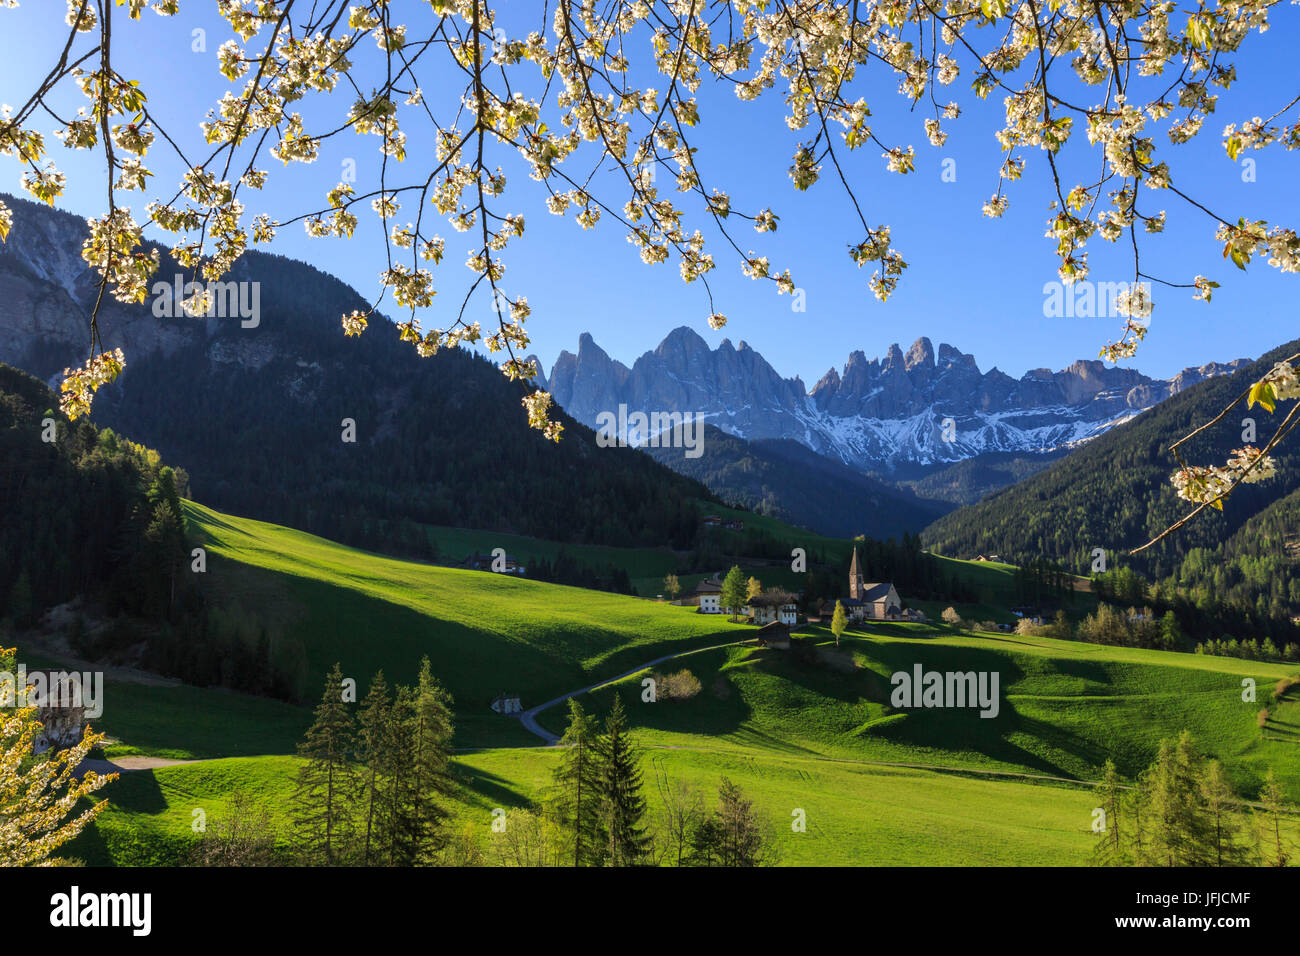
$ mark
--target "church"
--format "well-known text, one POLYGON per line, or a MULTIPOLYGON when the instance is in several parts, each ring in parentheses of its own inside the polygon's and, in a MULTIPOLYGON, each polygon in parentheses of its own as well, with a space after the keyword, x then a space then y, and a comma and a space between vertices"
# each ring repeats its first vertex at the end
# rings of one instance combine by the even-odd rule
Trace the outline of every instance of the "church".
MULTIPOLYGON (((860 566, 858 554, 855 546, 849 574, 849 597, 840 601, 851 621, 899 619, 902 615, 902 603, 897 591, 892 583, 865 582, 860 566)), ((823 620, 829 620, 835 609, 835 601, 830 601, 822 605, 821 612, 823 620)))

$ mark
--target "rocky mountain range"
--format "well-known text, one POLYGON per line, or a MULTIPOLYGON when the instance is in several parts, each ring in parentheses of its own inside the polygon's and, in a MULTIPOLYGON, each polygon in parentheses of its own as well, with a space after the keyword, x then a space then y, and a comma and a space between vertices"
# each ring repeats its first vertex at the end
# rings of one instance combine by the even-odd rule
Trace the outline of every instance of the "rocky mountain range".
POLYGON ((598 414, 626 405, 629 411, 694 412, 727 433, 748 439, 793 439, 819 453, 864 470, 891 472, 903 465, 937 466, 991 453, 1049 453, 1091 439, 1191 385, 1242 367, 1244 359, 1186 369, 1167 381, 1152 378, 1132 369, 1108 366, 1099 361, 1078 361, 1063 370, 1033 369, 1017 380, 995 368, 982 373, 974 357, 944 342, 936 351, 928 337, 918 338, 906 352, 894 344, 883 358, 868 360, 862 351, 852 351, 842 370, 832 368, 809 390, 798 377, 784 378, 762 356, 743 341, 735 346, 726 338, 715 349, 689 327, 679 327, 629 367, 612 358, 585 332, 575 353, 561 352, 547 380, 553 397, 575 419, 594 426, 598 414))

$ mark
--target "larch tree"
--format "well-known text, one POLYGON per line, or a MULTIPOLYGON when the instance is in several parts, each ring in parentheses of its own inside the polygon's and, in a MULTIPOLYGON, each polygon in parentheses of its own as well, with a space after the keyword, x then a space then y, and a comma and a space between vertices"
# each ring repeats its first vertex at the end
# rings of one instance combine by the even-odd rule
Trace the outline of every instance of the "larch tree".
POLYGON ((847 628, 847 615, 841 601, 837 599, 831 622, 831 630, 836 642, 838 648, 842 636, 847 628))
POLYGON ((1261 861, 1267 866, 1284 867, 1289 863, 1290 855, 1282 832, 1281 819, 1287 808, 1283 792, 1274 770, 1270 768, 1267 772, 1259 796, 1260 809, 1257 813, 1256 824, 1258 850, 1261 861))
POLYGON ((1239 826, 1240 807, 1222 764, 1217 760, 1208 760, 1200 785, 1202 802, 1209 819, 1212 857, 1205 862, 1218 866, 1240 865, 1245 859, 1239 840, 1239 826))
POLYGON ((1094 849, 1094 862, 1103 866, 1116 866, 1124 864, 1125 858, 1122 841, 1123 811, 1123 792, 1117 768, 1113 760, 1108 758, 1105 762, 1102 781, 1096 791, 1102 816, 1103 827, 1100 831, 1098 842, 1094 849))

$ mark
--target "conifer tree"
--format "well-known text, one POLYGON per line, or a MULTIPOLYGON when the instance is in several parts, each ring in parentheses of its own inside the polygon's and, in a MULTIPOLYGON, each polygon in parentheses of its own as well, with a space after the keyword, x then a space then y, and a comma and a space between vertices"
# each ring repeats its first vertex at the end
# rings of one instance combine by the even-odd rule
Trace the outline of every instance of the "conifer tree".
POLYGON ((388 865, 415 866, 417 861, 418 827, 414 796, 415 708, 415 691, 407 686, 398 686, 393 697, 385 737, 386 756, 383 763, 388 772, 381 771, 378 778, 380 812, 376 814, 376 840, 388 865))
POLYGON ((576 699, 570 697, 568 726, 560 742, 563 751, 553 776, 555 795, 553 803, 555 815, 570 842, 569 860, 574 866, 597 865, 602 864, 605 841, 600 810, 599 774, 600 766, 598 731, 595 716, 586 714, 576 699))
POLYGON ((1238 811, 1234 793, 1221 764, 1218 760, 1209 760, 1206 765, 1200 787, 1204 808, 1209 820, 1211 835, 1211 857, 1207 862, 1219 866, 1237 865, 1243 862, 1241 849, 1237 841, 1239 826, 1237 821, 1238 811))
POLYGON ((313 723, 297 750, 304 761, 299 770, 292 802, 294 828, 304 861, 315 864, 336 865, 347 861, 354 832, 353 809, 356 797, 357 779, 353 763, 355 740, 354 717, 343 699, 341 667, 336 663, 326 679, 321 699, 316 709, 313 723))
POLYGON ((1207 816, 1203 811, 1200 781, 1204 759, 1195 749, 1189 732, 1184 730, 1177 741, 1162 740, 1156 761, 1150 769, 1150 787, 1145 796, 1149 828, 1149 839, 1144 849, 1147 858, 1138 862, 1162 866, 1196 866, 1210 862, 1211 831, 1207 816))
POLYGON ((1285 801, 1281 787, 1274 771, 1270 768, 1266 774, 1264 785, 1261 789, 1259 796, 1262 811, 1257 818, 1258 845, 1261 862, 1268 866, 1283 867, 1288 864, 1289 858, 1281 833, 1281 817, 1285 807, 1285 801))
POLYGON ((443 827, 449 814, 442 801, 455 789, 450 771, 451 753, 450 743, 454 732, 451 696, 433 676, 429 659, 425 657, 421 662, 413 699, 413 750, 411 767, 413 787, 410 791, 413 831, 416 841, 415 858, 418 863, 429 864, 447 840, 443 827))
POLYGON ((720 600, 721 606, 733 616, 742 612, 747 598, 747 584, 743 573, 738 565, 733 565, 725 577, 721 589, 720 600))
POLYGON ((1095 862, 1099 865, 1106 866, 1122 865, 1124 861, 1121 824, 1122 790, 1115 762, 1108 758, 1105 763, 1103 780, 1097 791, 1100 807, 1104 814, 1104 829, 1094 853, 1095 862))
POLYGON ((698 826, 693 836, 690 862, 697 866, 752 867, 762 863, 768 847, 752 804, 741 789, 724 776, 720 781, 717 809, 698 826))
POLYGON ((364 768, 362 785, 364 816, 362 860, 367 865, 385 856, 381 835, 386 832, 384 822, 386 806, 383 795, 387 792, 386 783, 392 776, 391 755, 389 744, 392 703, 382 669, 375 674, 366 697, 361 704, 358 739, 358 757, 364 768))
POLYGON ((643 776, 640 767, 640 753, 629 736, 627 718, 620 697, 616 695, 605 725, 605 733, 600 743, 600 775, 599 784, 603 819, 607 840, 606 862, 616 867, 642 864, 650 850, 651 839, 644 824, 646 804, 642 790, 643 776))

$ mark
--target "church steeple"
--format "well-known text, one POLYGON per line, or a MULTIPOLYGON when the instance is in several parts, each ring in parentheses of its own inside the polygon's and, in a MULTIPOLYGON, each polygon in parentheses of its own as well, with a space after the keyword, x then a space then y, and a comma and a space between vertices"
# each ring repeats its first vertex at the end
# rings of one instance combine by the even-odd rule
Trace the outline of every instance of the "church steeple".
POLYGON ((865 592, 865 584, 863 575, 860 568, 857 548, 854 546, 849 576, 849 595, 851 599, 861 600, 865 592))

